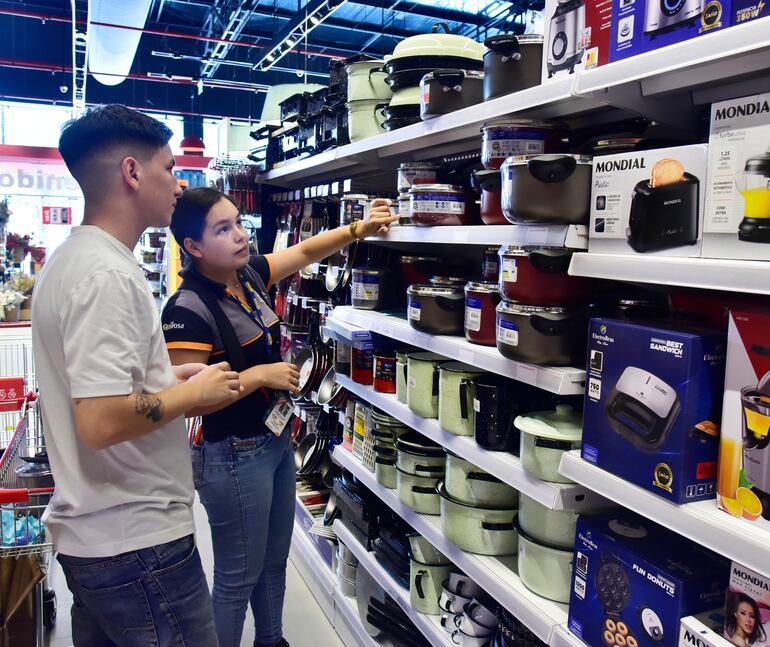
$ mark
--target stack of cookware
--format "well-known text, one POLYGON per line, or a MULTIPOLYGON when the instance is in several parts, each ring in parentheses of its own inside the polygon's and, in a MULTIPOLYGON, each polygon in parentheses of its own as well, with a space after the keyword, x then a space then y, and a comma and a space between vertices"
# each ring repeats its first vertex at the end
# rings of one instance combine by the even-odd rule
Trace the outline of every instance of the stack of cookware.
POLYGON ((357 540, 368 549, 371 541, 378 536, 379 530, 378 516, 388 510, 368 489, 361 485, 348 473, 344 471, 341 476, 335 477, 333 487, 341 517, 346 526, 357 540))
MULTIPOLYGON (((407 162, 400 165, 397 172, 397 184, 400 224, 411 224, 411 205, 410 190, 413 186, 437 184, 443 169, 437 164, 429 162, 407 162)), ((408 284, 420 281, 409 281, 408 284)))
POLYGON ((356 584, 357 580, 358 560, 352 552, 343 542, 339 541, 338 547, 336 553, 336 572, 340 588, 345 596, 356 598, 356 584))
POLYGON ((348 126, 349 138, 351 142, 357 142, 384 132, 383 126, 384 116, 380 110, 392 98, 392 91, 386 80, 386 74, 383 70, 384 61, 361 56, 351 58, 346 61, 348 126))
POLYGON ((410 533, 409 537, 410 549, 410 600, 412 605, 417 611, 429 615, 438 615, 442 612, 439 603, 443 585, 454 568, 448 558, 423 537, 416 533, 410 533))
POLYGON ((396 458, 396 451, 395 444, 398 438, 409 430, 404 424, 388 415, 373 409, 371 415, 371 434, 373 438, 374 464, 374 470, 378 483, 390 489, 396 489, 397 485, 396 458))
POLYGON ((380 517, 380 531, 379 536, 371 542, 376 558, 403 588, 409 588, 410 576, 409 542, 407 535, 410 529, 399 519, 394 517, 392 511, 380 517))
POLYGON ((436 487, 445 476, 446 458, 444 450, 440 445, 416 432, 411 431, 401 435, 395 442, 396 454, 397 486, 399 498, 408 507, 421 514, 439 515, 441 510, 440 501, 436 487))
POLYGON ((497 614, 497 620, 498 632, 495 639, 492 643, 492 647, 546 647, 546 643, 542 641, 514 616, 502 607, 498 605, 497 614))
MULTIPOLYGON (((476 587, 463 587, 461 579, 459 585, 460 591, 452 595, 444 596, 450 602, 441 619, 441 625, 451 636, 452 642, 463 647, 484 647, 490 643, 497 631, 497 622, 494 609, 498 605, 482 593, 476 593, 476 587), (457 614, 451 610, 461 609, 457 614)), ((450 580, 446 585, 451 587, 452 583, 450 580)))

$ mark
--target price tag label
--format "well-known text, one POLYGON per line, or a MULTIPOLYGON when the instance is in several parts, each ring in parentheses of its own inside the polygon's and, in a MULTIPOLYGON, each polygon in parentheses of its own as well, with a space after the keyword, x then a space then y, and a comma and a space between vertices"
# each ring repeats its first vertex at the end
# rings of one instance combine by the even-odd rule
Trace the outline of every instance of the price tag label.
POLYGON ((516 379, 529 384, 536 385, 537 379, 537 368, 533 366, 524 364, 518 364, 516 371, 516 379))

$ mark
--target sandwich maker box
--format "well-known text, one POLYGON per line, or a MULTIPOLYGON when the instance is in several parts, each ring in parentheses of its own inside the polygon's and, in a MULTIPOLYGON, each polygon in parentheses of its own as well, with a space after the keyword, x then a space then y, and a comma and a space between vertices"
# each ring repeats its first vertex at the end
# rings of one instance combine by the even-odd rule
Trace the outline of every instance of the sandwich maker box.
POLYGON ((770 310, 757 309, 731 310, 729 320, 722 432, 720 443, 719 465, 717 487, 718 505, 725 512, 770 532, 770 310))
POLYGON ((645 253, 672 256, 700 256, 700 250, 708 152, 707 145, 692 145, 593 157, 591 208, 589 235, 589 251, 628 254, 645 253))
POLYGON ((706 191, 706 210, 702 253, 703 257, 757 260, 770 260, 770 92, 712 104, 709 144, 709 168, 706 191))
POLYGON ((609 58, 610 62, 621 60, 700 36, 730 26, 732 0, 613 0, 609 58))
POLYGON ((758 647, 766 647, 770 642, 770 579, 733 561, 730 572, 729 587, 725 599, 723 636, 736 646, 746 644, 758 647))
POLYGON ((641 324, 628 321, 595 318, 590 321, 587 377, 581 457, 609 472, 676 503, 715 498, 721 408, 725 357, 725 336, 720 332, 702 329, 690 329, 666 322, 641 324))
POLYGON ((591 647, 677 647, 680 618, 721 606, 729 576, 729 561, 671 531, 626 510, 619 509, 595 516, 581 515, 577 524, 568 625, 570 631, 579 637, 591 647))

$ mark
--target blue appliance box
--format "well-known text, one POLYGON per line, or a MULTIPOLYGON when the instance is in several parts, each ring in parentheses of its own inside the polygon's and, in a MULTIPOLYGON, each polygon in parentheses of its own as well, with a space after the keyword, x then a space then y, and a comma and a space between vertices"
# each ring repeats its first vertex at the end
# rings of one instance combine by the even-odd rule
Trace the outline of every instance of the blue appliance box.
POLYGON ((722 603, 729 578, 729 561, 658 525, 626 510, 619 509, 595 516, 580 516, 577 526, 568 626, 571 632, 578 636, 591 647, 677 647, 680 622, 682 617, 718 607, 722 603))
POLYGON ((731 10, 732 0, 613 0, 613 6, 609 53, 609 62, 620 60, 694 38, 729 26, 731 22, 731 10))
POLYGON ((770 16, 770 3, 765 0, 732 0, 732 8, 731 25, 736 25, 764 17, 770 16))
POLYGON ((642 324, 625 321, 595 318, 590 321, 587 377, 581 457, 605 470, 676 503, 715 498, 719 436, 725 365, 726 337, 717 331, 673 327, 669 324, 642 324))

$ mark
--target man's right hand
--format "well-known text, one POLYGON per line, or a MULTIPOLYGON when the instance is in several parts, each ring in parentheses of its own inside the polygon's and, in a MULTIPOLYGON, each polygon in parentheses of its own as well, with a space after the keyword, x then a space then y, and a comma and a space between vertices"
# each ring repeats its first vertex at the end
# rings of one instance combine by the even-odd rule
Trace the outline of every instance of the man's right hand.
POLYGON ((288 391, 294 394, 299 393, 299 380, 300 376, 297 366, 293 364, 281 362, 266 364, 261 366, 264 386, 276 390, 288 391))
POLYGON ((198 401, 195 405, 204 407, 216 405, 225 402, 231 402, 237 399, 242 390, 238 373, 230 369, 230 365, 226 361, 207 367, 189 380, 188 384, 194 385, 198 391, 198 401))

